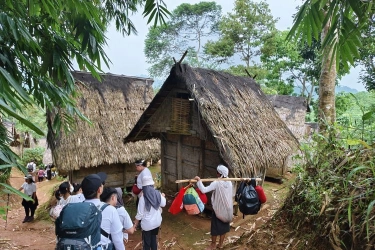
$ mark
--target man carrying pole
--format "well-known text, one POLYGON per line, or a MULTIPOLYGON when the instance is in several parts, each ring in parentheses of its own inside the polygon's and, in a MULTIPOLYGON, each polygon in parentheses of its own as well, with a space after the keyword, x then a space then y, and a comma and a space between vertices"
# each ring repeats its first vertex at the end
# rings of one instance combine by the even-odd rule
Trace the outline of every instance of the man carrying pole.
MULTIPOLYGON (((206 250, 216 249, 216 240, 219 235, 219 241, 218 248, 221 249, 225 238, 225 234, 230 231, 230 222, 232 218, 233 214, 232 184, 231 181, 223 181, 219 179, 212 182, 209 186, 205 187, 201 181, 199 176, 197 176, 193 179, 197 180, 197 185, 200 190, 204 193, 208 192, 213 191, 211 199, 213 210, 211 222, 211 244, 206 250), (226 207, 226 213, 221 209, 226 207)), ((227 178, 229 172, 228 168, 223 165, 218 165, 217 170, 217 176, 221 178, 227 178)))

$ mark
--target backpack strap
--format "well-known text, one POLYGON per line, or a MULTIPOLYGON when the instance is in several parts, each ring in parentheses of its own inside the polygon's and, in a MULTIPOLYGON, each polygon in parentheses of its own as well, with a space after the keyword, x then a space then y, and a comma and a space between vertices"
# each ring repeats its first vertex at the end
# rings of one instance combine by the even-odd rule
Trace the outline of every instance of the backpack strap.
MULTIPOLYGON (((102 235, 107 238, 109 238, 112 242, 111 234, 107 233, 104 229, 100 228, 101 235, 102 235)), ((107 208, 109 205, 108 203, 104 203, 104 205, 103 203, 99 209, 102 213, 106 207, 107 208)))
POLYGON ((255 178, 251 178, 250 183, 255 189, 256 186, 256 179, 255 178))

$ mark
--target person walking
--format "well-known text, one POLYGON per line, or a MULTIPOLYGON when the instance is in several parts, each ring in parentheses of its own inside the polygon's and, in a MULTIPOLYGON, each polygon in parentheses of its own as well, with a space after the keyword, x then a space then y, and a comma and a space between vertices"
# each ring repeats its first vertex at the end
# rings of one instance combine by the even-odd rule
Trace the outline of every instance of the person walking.
POLYGON ((142 176, 142 192, 140 197, 134 224, 134 228, 136 228, 140 220, 142 220, 141 226, 142 230, 142 236, 143 250, 157 250, 157 237, 162 220, 161 212, 162 214, 162 209, 166 204, 165 194, 158 191, 154 189, 154 182, 151 176, 142 176))
MULTIPOLYGON (((213 181, 209 186, 205 187, 201 181, 199 176, 197 176, 193 179, 197 180, 197 185, 201 192, 205 193, 213 191, 211 199, 213 210, 211 221, 211 245, 206 249, 209 250, 219 248, 219 249, 223 248, 223 244, 225 237, 226 233, 230 231, 230 222, 224 222, 217 218, 214 210, 224 206, 233 209, 233 189, 231 181, 213 181), (219 243, 217 247, 216 244, 217 236, 219 236, 219 243)), ((229 172, 228 168, 223 165, 218 165, 217 170, 217 176, 221 178, 227 178, 229 172)))
MULTIPOLYGON (((115 207, 108 205, 102 210, 101 233, 100 245, 101 245, 103 250, 107 250, 112 249, 112 243, 116 250, 125 250, 123 242, 123 238, 122 227, 119 216, 115 207), (109 233, 111 237, 109 239, 109 233)), ((106 181, 96 174, 90 174, 84 178, 81 184, 81 188, 84 196, 86 200, 83 202, 91 202, 100 209, 102 209, 102 206, 106 204, 100 201, 100 197, 103 192, 103 183, 106 181)), ((117 192, 113 193, 109 192, 104 195, 103 199, 108 201, 113 199, 117 202, 117 192)))
POLYGON ((123 240, 125 245, 128 241, 128 234, 133 234, 135 230, 134 226, 133 228, 133 223, 129 215, 124 206, 124 201, 123 203, 122 195, 123 193, 121 188, 115 188, 115 189, 117 192, 117 203, 115 206, 119 215, 121 223, 123 226, 123 240))
POLYGON ((32 201, 26 201, 24 198, 21 203, 24 208, 25 212, 25 217, 22 223, 34 221, 34 214, 36 209, 38 205, 38 201, 36 193, 36 186, 34 182, 33 177, 30 173, 25 177, 25 181, 19 189, 19 191, 25 190, 24 191, 25 194, 33 199, 32 201))
POLYGON ((37 174, 38 176, 38 182, 42 182, 44 179, 45 173, 42 167, 40 167, 37 174))
POLYGON ((47 164, 46 167, 47 177, 47 181, 51 180, 51 172, 52 164, 47 164))

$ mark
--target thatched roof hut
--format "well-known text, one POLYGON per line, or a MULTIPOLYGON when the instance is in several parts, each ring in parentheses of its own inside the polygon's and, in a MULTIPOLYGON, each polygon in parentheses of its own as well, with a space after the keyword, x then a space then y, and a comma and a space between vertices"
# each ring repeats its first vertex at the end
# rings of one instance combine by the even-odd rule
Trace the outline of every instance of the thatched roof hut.
POLYGON ((306 113, 310 111, 305 97, 290 96, 284 95, 267 95, 267 97, 270 101, 274 107, 274 108, 281 118, 285 123, 297 139, 300 140, 306 135, 306 130, 305 119, 306 113))
POLYGON ((160 138, 162 145, 161 159, 165 185, 169 185, 177 178, 192 178, 195 174, 205 175, 214 174, 218 163, 223 162, 228 165, 233 176, 251 176, 255 174, 264 173, 267 168, 273 166, 281 167, 286 157, 297 147, 298 143, 296 139, 280 118, 267 98, 253 79, 235 76, 222 72, 206 69, 192 68, 187 65, 178 64, 172 68, 169 76, 163 85, 128 136, 124 140, 124 142, 144 140, 152 138, 160 138))
MULTIPOLYGON (((160 142, 154 139, 140 142, 123 144, 122 140, 131 130, 143 112, 147 107, 153 98, 152 79, 109 74, 102 75, 102 82, 100 82, 90 74, 85 72, 74 72, 73 75, 76 81, 76 86, 80 94, 77 103, 79 109, 92 123, 92 125, 77 118, 75 131, 68 134, 62 132, 58 138, 53 134, 51 129, 48 130, 48 143, 53 155, 53 162, 60 172, 68 172, 86 169, 91 169, 75 176, 78 180, 91 171, 95 173, 100 171, 111 172, 118 175, 122 168, 126 168, 126 164, 132 163, 137 159, 159 159, 160 155, 160 142), (113 168, 118 168, 118 171, 113 172, 113 168)), ((49 128, 51 127, 51 114, 49 114, 48 122, 49 128)), ((132 176, 124 178, 132 180, 132 176)), ((130 170, 135 170, 132 165, 130 170)))

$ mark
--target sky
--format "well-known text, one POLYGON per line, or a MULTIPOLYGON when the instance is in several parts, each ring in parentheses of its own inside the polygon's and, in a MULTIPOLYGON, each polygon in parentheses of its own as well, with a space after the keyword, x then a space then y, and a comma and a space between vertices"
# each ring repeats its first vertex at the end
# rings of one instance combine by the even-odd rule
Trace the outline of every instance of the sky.
MULTIPOLYGON (((131 35, 127 37, 123 37, 120 33, 116 31, 114 24, 110 27, 106 35, 108 39, 108 45, 106 49, 106 52, 112 63, 111 62, 110 68, 103 67, 103 71, 115 74, 119 74, 131 76, 148 76, 147 68, 151 65, 146 64, 146 59, 144 53, 144 41, 148 32, 147 19, 144 19, 140 12, 130 17, 139 33, 136 35, 131 35)), ((274 17, 279 19, 275 27, 280 30, 284 30, 292 26, 293 20, 292 15, 296 12, 296 8, 299 3, 301 3, 301 0, 266 0, 274 17)), ((340 80, 339 85, 346 86, 356 89, 359 91, 365 91, 365 87, 360 83, 358 83, 359 67, 351 70, 350 74, 346 75, 340 80)), ((194 4, 202 1, 200 0, 164 0, 169 11, 173 10, 179 5, 186 2, 187 3, 194 4)), ((232 11, 234 4, 234 0, 216 0, 215 2, 222 6, 222 15, 232 11)))

